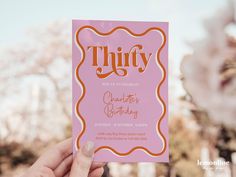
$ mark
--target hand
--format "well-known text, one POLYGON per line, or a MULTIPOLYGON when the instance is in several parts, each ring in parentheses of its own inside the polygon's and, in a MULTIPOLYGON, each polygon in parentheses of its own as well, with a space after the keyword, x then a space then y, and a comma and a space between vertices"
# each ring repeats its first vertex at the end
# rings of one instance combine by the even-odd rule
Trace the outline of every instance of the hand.
POLYGON ((98 163, 92 162, 93 158, 94 150, 94 144, 91 142, 87 142, 78 152, 73 161, 72 150, 72 142, 71 138, 58 144, 54 147, 50 149, 45 153, 31 166, 23 177, 101 177, 104 171, 103 166, 106 164, 102 163, 98 163))

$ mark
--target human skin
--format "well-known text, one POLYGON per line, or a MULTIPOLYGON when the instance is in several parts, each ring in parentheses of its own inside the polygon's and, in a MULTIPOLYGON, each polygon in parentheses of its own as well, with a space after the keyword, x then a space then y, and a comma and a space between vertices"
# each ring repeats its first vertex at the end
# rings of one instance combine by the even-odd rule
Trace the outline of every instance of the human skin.
POLYGON ((87 142, 77 153, 73 159, 72 152, 72 139, 70 138, 63 141, 48 150, 41 156, 39 158, 26 172, 22 177, 101 177, 104 171, 103 166, 106 164, 104 163, 93 162, 94 148, 94 142, 87 142))

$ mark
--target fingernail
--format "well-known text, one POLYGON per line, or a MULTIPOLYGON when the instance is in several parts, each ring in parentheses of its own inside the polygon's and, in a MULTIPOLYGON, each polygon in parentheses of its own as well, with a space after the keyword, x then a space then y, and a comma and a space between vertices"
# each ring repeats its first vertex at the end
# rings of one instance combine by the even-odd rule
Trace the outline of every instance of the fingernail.
POLYGON ((92 157, 94 152, 94 143, 91 141, 90 141, 86 142, 86 143, 82 148, 82 152, 85 156, 90 157, 92 157))

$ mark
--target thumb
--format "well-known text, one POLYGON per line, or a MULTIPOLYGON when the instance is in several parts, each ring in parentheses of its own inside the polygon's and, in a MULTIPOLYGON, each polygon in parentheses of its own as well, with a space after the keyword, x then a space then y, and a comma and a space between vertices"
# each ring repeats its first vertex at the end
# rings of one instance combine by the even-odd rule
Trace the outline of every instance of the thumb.
POLYGON ((89 171, 92 163, 94 151, 94 143, 90 141, 88 141, 77 153, 73 162, 70 174, 70 177, 88 177, 89 171))

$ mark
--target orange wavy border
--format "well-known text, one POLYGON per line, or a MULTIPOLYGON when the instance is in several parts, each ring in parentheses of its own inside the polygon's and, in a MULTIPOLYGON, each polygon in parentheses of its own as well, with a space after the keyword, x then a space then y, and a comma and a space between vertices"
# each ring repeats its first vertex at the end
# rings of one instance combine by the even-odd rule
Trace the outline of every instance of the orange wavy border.
POLYGON ((75 34, 77 44, 80 48, 82 51, 82 56, 81 61, 77 66, 75 72, 77 78, 81 85, 83 89, 82 94, 76 105, 76 111, 79 116, 79 117, 82 122, 82 127, 83 127, 77 139, 76 145, 79 150, 80 145, 79 143, 80 139, 84 133, 86 128, 86 123, 82 115, 80 114, 79 109, 79 105, 83 98, 84 98, 86 90, 84 83, 82 81, 79 76, 78 71, 80 67, 83 63, 85 58, 85 51, 83 47, 79 41, 79 34, 82 30, 86 28, 90 29, 94 31, 98 34, 103 36, 107 36, 119 29, 122 29, 126 31, 132 35, 138 37, 142 36, 146 34, 150 31, 154 30, 158 31, 162 34, 164 39, 162 44, 160 48, 159 48, 156 56, 157 60, 158 63, 162 70, 163 74, 161 81, 160 81, 156 90, 158 97, 161 102, 163 107, 163 111, 157 124, 157 130, 161 136, 164 142, 164 146, 161 152, 157 153, 154 153, 150 151, 146 148, 142 146, 137 146, 133 148, 127 152, 119 152, 117 151, 113 148, 109 146, 102 146, 98 147, 95 151, 95 153, 99 151, 99 150, 106 149, 111 151, 116 154, 120 156, 126 156, 130 154, 134 151, 140 149, 138 150, 143 150, 147 153, 152 156, 159 156, 163 154, 165 152, 166 148, 166 139, 161 130, 160 126, 163 119, 166 113, 166 107, 165 103, 161 97, 160 92, 160 88, 166 78, 166 71, 163 65, 160 60, 160 53, 161 51, 164 47, 166 43, 166 36, 164 31, 160 28, 156 27, 152 27, 148 29, 142 33, 135 33, 126 27, 122 26, 119 26, 114 28, 110 31, 105 33, 101 32, 100 32, 95 28, 92 26, 87 25, 80 28, 76 31, 76 36, 75 34))

